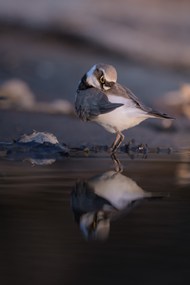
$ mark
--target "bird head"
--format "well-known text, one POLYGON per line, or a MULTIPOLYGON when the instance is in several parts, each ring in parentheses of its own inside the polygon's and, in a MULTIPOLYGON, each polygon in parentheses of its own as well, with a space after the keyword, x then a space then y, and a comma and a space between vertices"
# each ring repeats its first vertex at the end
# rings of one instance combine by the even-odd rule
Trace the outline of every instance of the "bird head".
POLYGON ((80 228, 84 236, 87 240, 96 240, 103 241, 107 239, 109 235, 110 229, 110 220, 106 212, 100 210, 100 211, 95 212, 91 212, 83 214, 80 219, 80 228))
POLYGON ((117 80, 117 73, 114 67, 111 65, 100 63, 95 65, 83 76, 83 77, 80 83, 79 88, 79 90, 81 86, 81 89, 86 89, 92 87, 105 91, 109 90, 116 82, 117 80))

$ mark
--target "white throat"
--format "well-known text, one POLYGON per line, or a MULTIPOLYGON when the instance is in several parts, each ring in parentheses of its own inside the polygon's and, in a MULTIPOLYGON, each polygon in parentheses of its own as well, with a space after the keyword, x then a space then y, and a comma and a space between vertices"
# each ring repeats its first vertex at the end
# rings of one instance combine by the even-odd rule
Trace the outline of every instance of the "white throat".
POLYGON ((95 87, 96 88, 100 89, 100 84, 97 78, 93 75, 90 76, 90 78, 87 74, 87 79, 86 79, 88 84, 91 86, 95 87))
POLYGON ((86 79, 88 84, 96 88, 100 88, 100 84, 98 80, 94 75, 94 71, 96 70, 96 65, 95 65, 87 72, 86 77, 87 75, 87 79, 86 79))

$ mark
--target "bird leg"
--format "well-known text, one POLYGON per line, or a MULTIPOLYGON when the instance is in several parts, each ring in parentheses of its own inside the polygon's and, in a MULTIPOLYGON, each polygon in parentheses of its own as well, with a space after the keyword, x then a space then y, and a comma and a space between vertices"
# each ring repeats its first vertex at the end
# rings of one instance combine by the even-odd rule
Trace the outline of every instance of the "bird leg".
POLYGON ((124 139, 124 135, 120 132, 118 131, 116 134, 116 138, 112 145, 110 151, 111 149, 111 153, 114 153, 118 148, 124 139))
POLYGON ((123 172, 123 167, 119 160, 116 156, 115 153, 112 153, 111 156, 111 158, 114 164, 116 173, 120 173, 123 172))

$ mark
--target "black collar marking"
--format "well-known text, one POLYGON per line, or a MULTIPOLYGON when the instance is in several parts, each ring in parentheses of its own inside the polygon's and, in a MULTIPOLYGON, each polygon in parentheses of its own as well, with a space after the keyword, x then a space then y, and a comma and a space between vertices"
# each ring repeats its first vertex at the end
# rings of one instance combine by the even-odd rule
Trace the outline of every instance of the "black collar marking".
POLYGON ((86 78, 87 79, 86 73, 82 78, 78 87, 78 90, 85 90, 91 88, 93 87, 91 86, 87 83, 87 82, 86 78))

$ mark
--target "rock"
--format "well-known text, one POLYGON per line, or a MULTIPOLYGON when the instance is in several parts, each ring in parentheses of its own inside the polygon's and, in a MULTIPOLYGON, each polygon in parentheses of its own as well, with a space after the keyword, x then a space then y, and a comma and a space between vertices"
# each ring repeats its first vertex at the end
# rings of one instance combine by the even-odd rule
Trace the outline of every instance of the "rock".
POLYGON ((39 144, 47 143, 54 144, 59 144, 59 143, 56 137, 52 134, 51 133, 39 132, 34 131, 32 134, 28 135, 25 134, 18 139, 17 142, 22 143, 26 143, 35 142, 39 144))
POLYGON ((34 106, 35 100, 34 96, 28 85, 23 81, 18 79, 13 79, 5 82, 0 88, 0 108, 4 109, 8 109, 12 108, 21 110, 24 109, 30 109, 34 106))
POLYGON ((30 161, 34 165, 49 165, 53 163, 57 160, 60 160, 69 155, 70 150, 67 145, 59 143, 56 137, 52 133, 38 132, 34 131, 33 133, 29 135, 25 134, 18 139, 12 142, 0 142, 0 157, 9 160, 30 161))
POLYGON ((35 96, 32 92, 29 87, 24 81, 16 79, 12 79, 14 80, 9 80, 4 83, 0 88, 0 108, 3 109, 12 109, 21 111, 25 111, 42 113, 54 115, 70 115, 74 116, 75 112, 74 111, 74 107, 69 101, 61 99, 57 99, 51 102, 40 102, 36 101, 35 96))
POLYGON ((75 112, 74 113, 74 108, 72 104, 66 100, 60 99, 58 99, 51 102, 36 102, 36 103, 33 108, 32 111, 35 112, 43 113, 53 115, 70 115, 74 116, 75 112))
POLYGON ((188 84, 186 83, 181 86, 179 90, 172 91, 165 94, 165 96, 159 104, 165 105, 169 112, 171 112, 176 115, 180 116, 184 116, 189 119, 190 119, 190 84, 188 84))

